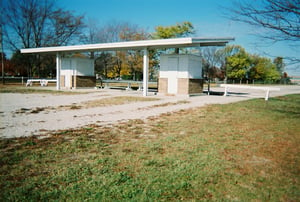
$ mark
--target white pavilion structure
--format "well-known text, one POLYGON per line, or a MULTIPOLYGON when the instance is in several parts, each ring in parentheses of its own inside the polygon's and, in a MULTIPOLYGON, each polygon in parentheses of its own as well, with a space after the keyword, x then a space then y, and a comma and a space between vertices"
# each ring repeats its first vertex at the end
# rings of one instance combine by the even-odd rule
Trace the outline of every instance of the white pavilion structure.
MULTIPOLYGON (((31 48, 21 49, 21 53, 28 54, 43 53, 52 54, 56 54, 56 79, 57 77, 56 86, 57 90, 60 90, 61 86, 62 62, 62 53, 83 52, 110 51, 129 50, 143 50, 143 96, 147 96, 148 90, 148 80, 149 58, 149 50, 152 49, 178 48, 191 47, 216 46, 224 46, 235 39, 230 37, 224 38, 210 38, 188 37, 185 38, 160 39, 154 40, 146 40, 122 42, 93 44, 79 45, 65 46, 51 47, 31 48)), ((188 92, 195 81, 199 83, 202 75, 200 76, 196 74, 199 69, 195 68, 197 65, 193 62, 199 60, 192 56, 182 56, 174 56, 170 59, 166 59, 165 67, 162 73, 163 77, 161 79, 164 84, 164 89, 160 89, 161 92, 172 93, 181 93, 179 86, 186 86, 188 92), (168 64, 168 60, 176 65, 174 66, 168 64), (180 61, 185 64, 180 67, 180 61), (173 77, 177 76, 177 80, 173 77), (178 77, 179 74, 182 77, 178 77), (180 83, 185 83, 181 85, 180 83)), ((201 68, 200 63, 198 67, 201 68)))

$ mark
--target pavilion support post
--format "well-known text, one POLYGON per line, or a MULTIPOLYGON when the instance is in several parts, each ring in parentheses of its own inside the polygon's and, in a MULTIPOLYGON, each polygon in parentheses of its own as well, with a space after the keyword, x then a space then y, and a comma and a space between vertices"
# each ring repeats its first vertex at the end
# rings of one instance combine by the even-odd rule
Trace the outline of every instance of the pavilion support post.
POLYGON ((147 96, 148 90, 148 78, 149 62, 149 53, 147 48, 144 49, 143 64, 143 96, 147 96))
POLYGON ((61 87, 60 83, 60 79, 61 65, 61 56, 58 52, 56 55, 56 90, 60 90, 60 85, 61 87))

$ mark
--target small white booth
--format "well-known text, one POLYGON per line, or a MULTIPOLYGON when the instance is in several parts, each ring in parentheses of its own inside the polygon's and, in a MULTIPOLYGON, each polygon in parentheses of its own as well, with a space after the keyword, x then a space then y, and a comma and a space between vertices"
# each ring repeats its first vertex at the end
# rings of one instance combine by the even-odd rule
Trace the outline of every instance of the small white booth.
POLYGON ((190 95, 194 94, 198 94, 202 93, 203 89, 202 67, 201 58, 202 57, 194 55, 186 54, 173 54, 169 55, 161 55, 160 62, 159 91, 159 93, 166 94, 190 95))
POLYGON ((85 58, 62 58, 61 63, 61 68, 60 83, 61 87, 71 89, 71 88, 84 87, 95 87, 96 85, 96 79, 94 73, 94 61, 93 59, 85 58))

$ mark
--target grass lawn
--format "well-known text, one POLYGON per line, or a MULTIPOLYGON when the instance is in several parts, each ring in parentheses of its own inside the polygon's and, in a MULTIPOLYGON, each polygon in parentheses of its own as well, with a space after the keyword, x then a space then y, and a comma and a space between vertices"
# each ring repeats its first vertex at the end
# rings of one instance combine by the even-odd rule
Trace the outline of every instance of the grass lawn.
POLYGON ((59 131, 50 138, 39 139, 34 137, 0 140, 0 201, 52 200, 81 201, 85 200, 98 201, 158 201, 181 200, 236 201, 298 201, 300 197, 300 95, 290 95, 270 99, 267 104, 262 98, 226 105, 210 105, 205 107, 164 114, 159 117, 153 117, 146 121, 136 120, 103 127, 91 125, 79 130, 69 130, 59 131))

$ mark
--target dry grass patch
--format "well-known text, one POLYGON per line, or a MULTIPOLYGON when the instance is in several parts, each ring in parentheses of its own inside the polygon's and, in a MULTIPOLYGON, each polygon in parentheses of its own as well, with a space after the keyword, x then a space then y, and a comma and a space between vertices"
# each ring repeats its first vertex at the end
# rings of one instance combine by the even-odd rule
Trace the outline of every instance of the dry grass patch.
POLYGON ((16 114, 28 114, 44 112, 46 113, 50 111, 59 111, 72 110, 76 110, 84 108, 89 108, 102 107, 115 105, 119 105, 126 104, 134 102, 141 102, 156 101, 160 99, 156 98, 150 98, 130 96, 115 96, 117 97, 101 98, 103 99, 92 100, 84 102, 78 103, 74 103, 70 105, 61 105, 57 107, 43 107, 27 108, 23 108, 19 109, 14 112, 16 114))
POLYGON ((142 97, 130 96, 115 96, 117 97, 107 98, 106 98, 95 100, 84 102, 81 104, 89 108, 96 107, 108 106, 115 105, 119 105, 126 104, 134 102, 141 102, 152 101, 156 101, 160 99, 156 98, 142 97))
POLYGON ((152 108, 163 107, 178 105, 182 104, 186 104, 190 103, 190 101, 184 100, 179 100, 181 101, 173 102, 169 102, 155 105, 149 106, 151 107, 138 108, 138 110, 146 110, 144 109, 148 110, 152 108))

